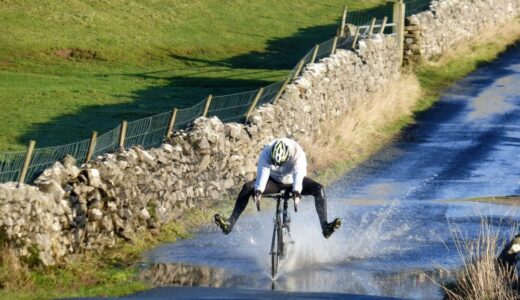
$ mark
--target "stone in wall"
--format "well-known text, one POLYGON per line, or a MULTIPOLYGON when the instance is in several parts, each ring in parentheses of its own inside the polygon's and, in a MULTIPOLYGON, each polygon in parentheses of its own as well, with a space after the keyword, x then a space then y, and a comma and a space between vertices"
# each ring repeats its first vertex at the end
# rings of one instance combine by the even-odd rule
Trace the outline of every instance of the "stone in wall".
POLYGON ((436 0, 431 2, 431 10, 417 14, 407 19, 409 25, 406 29, 405 35, 413 34, 414 41, 408 40, 411 43, 405 43, 405 59, 416 62, 419 58, 427 60, 431 60, 441 55, 447 50, 455 45, 476 37, 482 32, 499 24, 504 24, 506 27, 509 22, 520 15, 520 0, 436 0))
POLYGON ((421 51, 420 46, 422 40, 421 36, 420 23, 417 16, 413 15, 406 18, 404 32, 404 63, 407 64, 416 63, 420 62, 422 55, 424 51, 421 51))

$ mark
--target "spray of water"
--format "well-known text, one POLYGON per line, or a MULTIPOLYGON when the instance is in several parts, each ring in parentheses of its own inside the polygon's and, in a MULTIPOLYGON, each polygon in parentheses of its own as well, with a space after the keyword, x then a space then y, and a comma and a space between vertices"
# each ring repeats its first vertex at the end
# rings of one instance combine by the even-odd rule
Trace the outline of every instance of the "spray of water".
MULTIPOLYGON (((285 274, 311 269, 326 269, 335 265, 347 263, 352 260, 383 256, 390 253, 403 250, 401 246, 394 243, 398 238, 407 234, 411 228, 406 224, 401 224, 396 228, 393 217, 397 212, 399 206, 397 200, 382 207, 365 208, 365 212, 360 214, 347 205, 329 207, 330 217, 337 216, 343 219, 343 224, 340 230, 329 239, 325 239, 322 235, 318 220, 312 201, 308 201, 302 205, 298 213, 291 212, 291 235, 295 243, 289 246, 288 255, 280 264, 280 273, 285 274)), ((239 253, 250 258, 269 276, 270 264, 270 258, 269 253, 273 227, 272 214, 263 213, 255 216, 240 225, 239 235, 245 246, 238 248, 239 253)))

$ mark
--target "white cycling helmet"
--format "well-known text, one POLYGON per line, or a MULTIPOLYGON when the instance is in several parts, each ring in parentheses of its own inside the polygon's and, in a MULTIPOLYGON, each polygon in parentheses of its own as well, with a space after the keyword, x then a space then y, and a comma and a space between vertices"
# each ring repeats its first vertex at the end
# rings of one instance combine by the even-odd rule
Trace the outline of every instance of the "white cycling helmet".
POLYGON ((279 166, 283 164, 288 160, 289 152, 288 146, 280 139, 276 141, 272 147, 271 152, 271 159, 273 164, 277 166, 279 166))

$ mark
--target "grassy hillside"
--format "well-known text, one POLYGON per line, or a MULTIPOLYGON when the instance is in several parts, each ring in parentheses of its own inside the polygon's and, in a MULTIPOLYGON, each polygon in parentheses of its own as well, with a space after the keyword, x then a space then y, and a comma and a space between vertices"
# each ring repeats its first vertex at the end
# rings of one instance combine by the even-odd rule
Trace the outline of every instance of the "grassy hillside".
POLYGON ((131 120, 168 110, 173 106, 186 107, 201 100, 209 93, 217 95, 252 89, 281 79, 287 72, 310 47, 333 36, 338 25, 343 5, 347 4, 350 10, 364 9, 385 3, 381 0, 358 1, 348 0, 314 1, 266 0, 251 1, 241 0, 139 0, 72 0, 65 3, 55 0, 30 1, 26 0, 0 0, 0 99, 2 106, 0 113, 0 151, 23 149, 29 139, 36 139, 39 146, 57 145, 88 138, 92 130, 105 131, 115 126, 123 119, 131 120))

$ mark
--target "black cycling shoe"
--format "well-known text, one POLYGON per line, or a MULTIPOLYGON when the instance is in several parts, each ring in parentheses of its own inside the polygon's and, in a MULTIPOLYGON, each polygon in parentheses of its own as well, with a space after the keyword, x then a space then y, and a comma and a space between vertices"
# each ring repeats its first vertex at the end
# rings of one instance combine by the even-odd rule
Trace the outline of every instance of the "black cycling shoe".
POLYGON ((324 237, 327 239, 338 229, 341 227, 341 219, 337 218, 332 222, 326 224, 325 227, 322 232, 324 237))
POLYGON ((225 234, 229 234, 232 230, 232 225, 224 218, 218 214, 215 214, 214 216, 215 222, 220 228, 223 232, 225 234))

